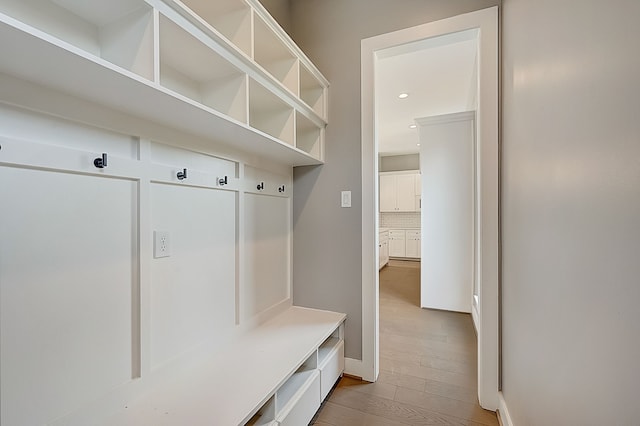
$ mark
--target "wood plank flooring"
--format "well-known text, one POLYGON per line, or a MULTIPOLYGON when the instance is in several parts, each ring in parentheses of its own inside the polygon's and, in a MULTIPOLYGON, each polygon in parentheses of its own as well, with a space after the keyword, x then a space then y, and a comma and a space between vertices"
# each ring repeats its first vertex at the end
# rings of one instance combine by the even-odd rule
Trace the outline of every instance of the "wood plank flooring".
POLYGON ((482 409, 477 402, 477 381, 476 340, 470 315, 451 312, 420 309, 419 304, 420 271, 418 262, 391 261, 380 273, 380 376, 376 384, 345 377, 341 379, 316 416, 312 424, 319 426, 366 426, 438 425, 498 426, 498 421, 495 413, 482 409))

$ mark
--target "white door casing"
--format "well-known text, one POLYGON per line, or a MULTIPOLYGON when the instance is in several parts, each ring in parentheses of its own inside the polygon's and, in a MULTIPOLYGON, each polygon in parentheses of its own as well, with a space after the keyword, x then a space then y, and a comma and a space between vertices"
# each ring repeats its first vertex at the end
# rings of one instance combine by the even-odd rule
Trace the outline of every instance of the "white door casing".
POLYGON ((378 228, 378 167, 377 154, 374 71, 379 51, 411 42, 469 30, 476 30, 478 34, 478 97, 477 120, 477 170, 478 212, 476 220, 479 225, 478 236, 478 268, 477 272, 479 301, 477 313, 478 349, 478 394, 480 406, 494 411, 498 406, 499 367, 498 316, 499 309, 498 290, 499 267, 498 212, 498 178, 499 174, 498 153, 498 7, 493 7, 361 40, 362 168, 362 317, 363 329, 361 361, 346 359, 346 372, 374 382, 379 374, 379 286, 376 256, 378 228))

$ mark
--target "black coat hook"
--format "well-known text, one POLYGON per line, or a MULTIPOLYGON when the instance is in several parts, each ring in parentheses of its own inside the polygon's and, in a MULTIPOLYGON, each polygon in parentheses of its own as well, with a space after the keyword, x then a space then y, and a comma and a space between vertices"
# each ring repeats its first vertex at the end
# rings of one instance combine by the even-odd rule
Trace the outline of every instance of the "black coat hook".
POLYGON ((102 153, 102 156, 94 159, 94 163, 93 163, 96 168, 103 168, 107 167, 107 153, 102 153))
POLYGON ((218 182, 217 182, 219 186, 223 186, 229 183, 228 182, 227 176, 224 176, 224 178, 218 178, 218 182))
POLYGON ((285 192, 285 185, 281 185, 283 186, 278 187, 278 191, 281 193, 285 192))
POLYGON ((259 182, 261 183, 257 185, 257 189, 259 190, 263 190, 264 188, 264 182, 259 182))
POLYGON ((187 170, 185 167, 182 172, 178 172, 177 174, 177 178, 180 180, 186 179, 187 177, 187 170))

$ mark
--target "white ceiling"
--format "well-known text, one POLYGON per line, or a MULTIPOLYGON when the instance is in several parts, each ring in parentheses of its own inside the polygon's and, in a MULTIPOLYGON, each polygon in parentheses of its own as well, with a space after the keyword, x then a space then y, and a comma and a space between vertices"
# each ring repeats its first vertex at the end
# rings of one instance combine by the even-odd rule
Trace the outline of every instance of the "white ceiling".
POLYGON ((415 153, 419 152, 417 129, 408 128, 418 118, 476 109, 477 77, 477 31, 471 30, 400 46, 377 52, 375 90, 377 110, 377 130, 380 155, 395 155, 415 153), (399 93, 409 93, 407 99, 398 99, 399 93))

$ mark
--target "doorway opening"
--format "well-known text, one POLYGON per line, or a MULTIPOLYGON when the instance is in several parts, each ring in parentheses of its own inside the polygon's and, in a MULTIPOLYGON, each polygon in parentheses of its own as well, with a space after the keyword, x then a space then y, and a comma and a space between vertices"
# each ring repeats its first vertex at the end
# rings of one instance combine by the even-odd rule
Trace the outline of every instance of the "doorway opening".
POLYGON ((475 118, 478 96, 478 30, 474 29, 429 38, 381 50, 376 53, 375 72, 375 120, 379 161, 379 212, 380 230, 389 229, 388 246, 381 240, 379 248, 388 247, 390 257, 421 258, 424 252, 419 306, 423 307, 471 313, 475 277, 476 237, 475 118))
POLYGON ((476 150, 477 154, 476 175, 477 204, 475 220, 478 229, 475 245, 477 249, 476 260, 477 302, 475 320, 478 336, 478 398, 483 409, 495 410, 498 406, 499 360, 498 331, 498 103, 498 20, 497 7, 486 9, 362 40, 362 232, 363 358, 360 365, 351 365, 349 371, 357 372, 366 380, 375 381, 379 373, 379 329, 378 246, 377 242, 379 221, 378 214, 378 135, 375 77, 377 63, 380 59, 380 53, 392 48, 399 49, 417 42, 438 42, 437 38, 472 31, 477 33, 478 64, 477 71, 476 150))

